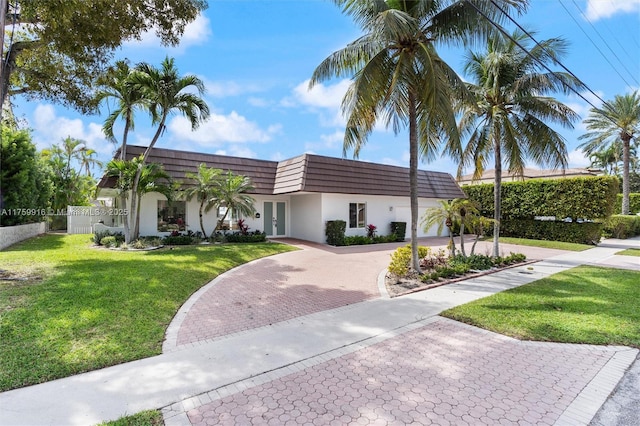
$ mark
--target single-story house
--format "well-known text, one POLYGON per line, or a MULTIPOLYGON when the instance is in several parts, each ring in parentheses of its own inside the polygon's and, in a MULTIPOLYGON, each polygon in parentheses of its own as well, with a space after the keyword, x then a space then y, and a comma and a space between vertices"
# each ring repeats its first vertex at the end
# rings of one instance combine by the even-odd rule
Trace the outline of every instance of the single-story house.
MULTIPOLYGON (((190 181, 184 177, 187 172, 195 173, 200 164, 249 177, 255 188, 250 194, 255 200, 256 215, 244 219, 250 230, 264 231, 269 237, 290 237, 321 243, 325 242, 325 222, 331 220, 344 220, 347 224, 346 235, 365 235, 367 224, 376 225, 379 235, 389 234, 391 221, 407 222, 407 237, 410 223, 409 168, 309 154, 305 154, 282 161, 272 161, 154 148, 149 155, 147 163, 160 163, 173 179, 189 186, 190 181)), ((148 193, 142 197, 140 219, 140 236, 166 235, 174 229, 200 231, 197 200, 168 202, 160 193, 148 193)), ((466 196, 449 173, 419 170, 419 207, 421 216, 427 207, 437 206, 438 200, 458 198, 466 196)), ((100 198, 111 198, 111 205, 117 207, 116 178, 104 176, 98 185, 100 198)), ((203 218, 206 232, 211 233, 223 211, 211 211, 203 218)), ((127 157, 132 158, 141 154, 146 148, 138 146, 127 146, 127 157)), ((427 231, 419 230, 419 236, 432 236, 437 234, 434 228, 427 231)), ((232 212, 228 223, 231 230, 238 219, 232 212)), ((113 217, 104 225, 119 226, 117 218, 113 217)))
MULTIPOLYGON (((510 182, 534 179, 554 179, 596 176, 602 174, 601 170, 585 168, 573 168, 549 170, 541 169, 524 168, 522 176, 507 170, 502 170, 502 182, 510 182)), ((479 179, 473 180, 473 174, 468 174, 460 177, 457 182, 461 185, 470 185, 488 183, 494 183, 495 177, 495 169, 490 169, 483 172, 479 179)))

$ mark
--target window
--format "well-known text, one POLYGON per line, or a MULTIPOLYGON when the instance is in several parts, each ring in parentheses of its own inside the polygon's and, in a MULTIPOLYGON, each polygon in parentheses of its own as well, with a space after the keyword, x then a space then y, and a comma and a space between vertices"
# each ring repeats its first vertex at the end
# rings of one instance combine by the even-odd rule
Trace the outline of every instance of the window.
POLYGON ((186 228, 186 202, 182 201, 175 201, 170 203, 166 200, 158 200, 158 213, 157 228, 158 232, 184 231, 186 228))
POLYGON ((349 203, 349 228, 364 228, 366 221, 366 203, 349 203))

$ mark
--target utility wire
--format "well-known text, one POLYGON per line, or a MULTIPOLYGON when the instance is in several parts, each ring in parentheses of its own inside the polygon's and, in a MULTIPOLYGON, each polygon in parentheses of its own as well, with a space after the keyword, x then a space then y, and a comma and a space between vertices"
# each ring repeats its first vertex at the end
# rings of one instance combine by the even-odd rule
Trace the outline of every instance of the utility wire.
MULTIPOLYGON (((521 43, 516 40, 501 26, 489 17, 470 0, 466 0, 476 11, 486 19, 505 36, 511 40, 515 44, 524 52, 542 66, 550 73, 555 75, 557 73, 552 70, 544 63, 530 53, 521 43)), ((544 49, 532 35, 518 23, 499 5, 494 0, 490 0, 493 5, 499 10, 512 22, 530 38, 535 44, 544 49)), ((592 90, 580 79, 558 60, 554 58, 554 61, 598 99, 604 104, 608 104, 599 95, 592 90)), ((581 93, 569 86, 566 86, 574 93, 595 109, 599 109, 588 99, 581 93)))
MULTIPOLYGON (((627 85, 631 86, 610 61, 583 28, 580 24, 569 11, 562 0, 558 1, 567 13, 589 40, 591 43, 605 60, 627 85)), ((593 24, 580 9, 575 0, 571 1, 582 16, 590 25, 594 31, 613 55, 632 78, 637 85, 640 85, 638 81, 635 77, 612 49, 593 24)))

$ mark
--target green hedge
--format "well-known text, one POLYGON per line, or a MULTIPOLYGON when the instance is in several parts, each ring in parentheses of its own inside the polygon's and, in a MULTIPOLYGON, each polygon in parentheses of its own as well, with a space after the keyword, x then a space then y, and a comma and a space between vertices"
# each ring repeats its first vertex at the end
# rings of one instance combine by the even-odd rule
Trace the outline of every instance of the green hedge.
MULTIPOLYGON (((558 218, 571 218, 604 219, 610 216, 613 212, 619 185, 618 178, 611 176, 600 176, 596 177, 560 179, 539 179, 520 182, 506 182, 502 184, 501 197, 502 219, 532 219, 537 216, 554 216, 558 218)), ((493 198, 494 184, 483 184, 479 185, 463 186, 463 190, 471 200, 476 201, 480 207, 480 215, 487 217, 494 217, 493 198)))
POLYGON ((634 215, 614 215, 605 221, 603 228, 603 235, 606 237, 610 237, 624 239, 640 235, 640 216, 634 215))
POLYGON ((335 246, 341 246, 345 245, 346 221, 340 220, 333 220, 331 221, 327 221, 326 224, 325 232, 327 244, 335 246))
POLYGON ((405 241, 406 235, 406 227, 407 223, 405 222, 391 222, 391 234, 396 236, 396 240, 397 242, 401 242, 405 241))
POLYGON ((581 223, 575 222, 549 221, 539 221, 531 219, 503 219, 501 223, 501 236, 541 240, 560 241, 584 244, 596 244, 600 241, 603 227, 602 223, 590 222, 581 223))
POLYGON ((227 242, 232 243, 249 243, 266 242, 266 233, 258 232, 247 233, 249 234, 236 233, 226 234, 225 237, 227 242))
MULTIPOLYGON (((640 213, 640 193, 631 193, 629 201, 629 213, 632 214, 640 213)), ((614 212, 616 214, 621 214, 622 208, 622 194, 617 194, 617 200, 614 212)))

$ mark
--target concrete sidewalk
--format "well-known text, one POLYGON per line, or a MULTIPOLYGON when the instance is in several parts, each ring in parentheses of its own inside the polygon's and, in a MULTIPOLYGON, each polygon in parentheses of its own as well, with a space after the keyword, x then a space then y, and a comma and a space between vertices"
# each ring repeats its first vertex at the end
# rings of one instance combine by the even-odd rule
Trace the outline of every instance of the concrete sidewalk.
MULTIPOLYGON (((345 356, 405 334, 431 325, 436 315, 442 310, 510 288, 522 285, 581 264, 607 265, 621 248, 614 242, 584 252, 563 254, 529 266, 510 269, 487 276, 393 299, 377 299, 299 317, 214 340, 185 345, 179 349, 159 356, 0 394, 0 425, 90 425, 147 409, 164 408, 166 425, 198 423, 186 415, 191 411, 214 401, 215 396, 222 398, 242 393, 250 387, 264 384, 333 360, 345 361, 345 356)), ((589 347, 587 352, 597 353, 603 364, 582 391, 567 406, 558 419, 565 424, 583 424, 584 419, 593 417, 635 358, 638 350, 620 347, 607 348, 589 347)), ((628 241, 625 246, 640 246, 640 240, 628 241)))

